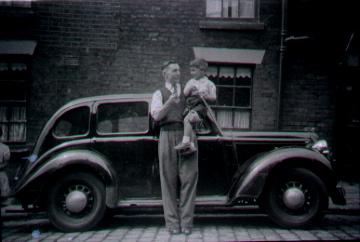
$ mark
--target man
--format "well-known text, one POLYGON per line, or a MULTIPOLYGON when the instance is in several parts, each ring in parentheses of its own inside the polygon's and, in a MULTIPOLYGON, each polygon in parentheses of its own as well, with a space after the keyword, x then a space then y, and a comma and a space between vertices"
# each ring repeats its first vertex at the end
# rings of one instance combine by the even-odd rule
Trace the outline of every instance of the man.
POLYGON ((198 152, 185 156, 180 155, 173 147, 181 141, 183 136, 183 113, 185 106, 185 101, 181 90, 180 79, 180 66, 175 62, 169 61, 162 64, 162 74, 165 81, 165 86, 153 94, 151 109, 151 114, 154 120, 158 122, 160 126, 159 147, 159 162, 161 186, 165 221, 166 226, 171 234, 179 234, 181 231, 186 234, 190 234, 193 226, 193 219, 195 203, 196 189, 198 177, 198 152), (177 194, 179 194, 179 204, 177 201, 177 194), (177 182, 180 181, 179 188, 177 182))

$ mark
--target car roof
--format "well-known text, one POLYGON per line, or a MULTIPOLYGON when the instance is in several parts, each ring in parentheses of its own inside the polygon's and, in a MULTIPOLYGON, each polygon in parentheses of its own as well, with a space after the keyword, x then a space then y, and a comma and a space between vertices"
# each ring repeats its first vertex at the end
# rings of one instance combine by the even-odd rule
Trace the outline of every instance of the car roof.
POLYGON ((143 93, 139 94, 117 94, 103 95, 87 97, 79 98, 71 101, 64 105, 64 107, 67 107, 80 104, 82 103, 95 102, 100 101, 115 100, 119 99, 119 100, 123 99, 130 100, 135 100, 133 101, 140 100, 138 101, 150 100, 152 96, 152 94, 146 93, 143 93))

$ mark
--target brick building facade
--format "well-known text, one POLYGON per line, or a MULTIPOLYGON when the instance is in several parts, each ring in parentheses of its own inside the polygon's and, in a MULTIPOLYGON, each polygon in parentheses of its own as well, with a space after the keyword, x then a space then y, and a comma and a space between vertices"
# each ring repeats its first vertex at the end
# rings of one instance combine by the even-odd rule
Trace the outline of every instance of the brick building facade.
MULTIPOLYGON (((274 0, 238 0, 234 1, 196 0, 94 0, 81 1, 75 0, 47 1, 26 1, 20 6, 7 6, 3 2, 0 8, 11 21, 19 18, 19 11, 10 14, 9 8, 23 11, 31 26, 14 25, 2 31, 1 40, 36 40, 35 52, 31 56, 31 75, 28 79, 28 95, 26 99, 26 136, 25 143, 33 143, 42 127, 55 110, 70 100, 81 97, 117 93, 150 93, 163 84, 159 68, 162 62, 170 59, 178 61, 182 68, 182 83, 189 79, 188 63, 199 51, 211 59, 209 73, 218 85, 220 101, 215 109, 223 125, 252 130, 314 130, 332 142, 334 138, 334 120, 336 104, 334 98, 335 86, 330 80, 331 76, 323 66, 319 67, 316 63, 309 64, 302 52, 306 47, 298 47, 299 41, 287 42, 291 33, 297 35, 300 31, 294 20, 289 22, 288 29, 284 29, 286 21, 282 17, 285 10, 288 15, 296 11, 293 5, 283 5, 288 1, 274 0), (247 12, 243 12, 239 6, 247 6, 247 12), (219 11, 215 1, 223 5, 219 11), (285 62, 281 63, 282 54, 286 57, 285 62), (226 95, 233 95, 233 100, 227 99, 226 95), (230 111, 233 118, 227 118, 230 111), (226 54, 235 53, 232 57, 226 54), (244 95, 245 99, 237 98, 244 95)), ((302 4, 312 2, 297 0, 302 4)))

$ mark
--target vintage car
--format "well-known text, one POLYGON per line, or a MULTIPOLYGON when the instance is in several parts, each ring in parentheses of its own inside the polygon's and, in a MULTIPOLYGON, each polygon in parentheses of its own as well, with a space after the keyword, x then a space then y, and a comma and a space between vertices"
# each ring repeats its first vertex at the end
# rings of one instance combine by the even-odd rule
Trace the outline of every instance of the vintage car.
MULTIPOLYGON (((122 212, 130 208, 158 208, 159 212, 162 208, 158 159, 158 139, 159 129, 149 114, 151 99, 150 94, 121 94, 84 98, 73 101, 60 108, 45 125, 24 165, 19 170, 18 181, 12 192, 25 210, 40 211, 47 211, 52 224, 63 231, 74 231, 90 229, 100 222, 106 211, 122 212)), ((318 139, 317 134, 306 132, 266 132, 222 130, 214 119, 209 116, 202 128, 198 130, 199 168, 199 178, 196 203, 197 209, 216 208, 235 208, 252 205, 267 213, 271 219, 281 226, 296 227, 308 225, 323 215, 328 206, 329 196, 335 204, 345 202, 341 188, 336 188, 337 182, 329 157, 329 151, 326 141, 318 139)))

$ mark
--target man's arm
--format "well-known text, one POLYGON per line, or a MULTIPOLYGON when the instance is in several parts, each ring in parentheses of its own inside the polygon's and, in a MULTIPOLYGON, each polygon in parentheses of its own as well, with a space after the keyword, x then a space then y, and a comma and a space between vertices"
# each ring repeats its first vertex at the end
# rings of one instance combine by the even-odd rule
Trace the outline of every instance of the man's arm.
POLYGON ((155 121, 159 121, 163 119, 167 114, 169 111, 171 107, 172 103, 174 103, 177 97, 175 96, 177 95, 172 94, 167 101, 163 104, 162 101, 162 96, 160 91, 158 90, 153 94, 151 106, 151 114, 153 118, 155 121))

